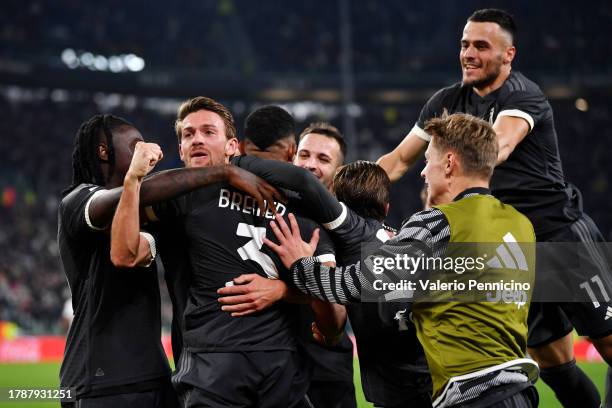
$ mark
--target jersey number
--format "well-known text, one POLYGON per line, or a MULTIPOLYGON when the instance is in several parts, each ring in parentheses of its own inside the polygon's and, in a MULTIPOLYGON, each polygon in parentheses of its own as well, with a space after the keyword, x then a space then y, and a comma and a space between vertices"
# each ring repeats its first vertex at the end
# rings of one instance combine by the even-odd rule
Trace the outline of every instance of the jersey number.
POLYGON ((266 254, 260 251, 263 245, 263 238, 266 234, 266 227, 257 227, 244 223, 239 223, 237 229, 236 234, 241 237, 252 238, 244 245, 236 250, 243 260, 250 260, 255 262, 260 265, 263 270, 266 274, 268 278, 277 279, 279 275, 278 270, 273 260, 266 254))
MULTIPOLYGON (((589 296, 595 308, 599 308, 600 304, 588 280, 579 285, 579 287, 585 290, 589 296)), ((601 279, 597 274, 591 278, 591 281, 597 285, 599 289, 603 296, 604 301, 606 302, 610 301, 610 297, 608 295, 606 291, 603 283, 601 279)))

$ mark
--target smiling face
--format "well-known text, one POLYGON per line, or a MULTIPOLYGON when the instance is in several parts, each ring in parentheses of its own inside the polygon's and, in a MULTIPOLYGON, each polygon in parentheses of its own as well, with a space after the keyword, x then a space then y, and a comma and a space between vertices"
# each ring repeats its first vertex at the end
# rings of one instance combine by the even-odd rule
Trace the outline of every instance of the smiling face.
POLYGON ((503 73, 510 73, 510 65, 514 57, 516 50, 512 43, 510 34, 504 31, 498 24, 491 22, 471 22, 466 23, 461 41, 460 60, 462 71, 462 80, 464 85, 468 85, 480 89, 493 85, 496 81, 505 80, 503 73))
POLYGON ((238 142, 236 138, 227 139, 225 125, 221 117, 216 113, 206 110, 198 110, 187 115, 182 122, 180 138, 179 151, 180 157, 186 167, 204 167, 224 164, 228 162, 229 158, 236 153, 238 142))
POLYGON ((330 190, 332 184, 334 175, 337 169, 342 163, 343 158, 341 148, 338 142, 333 138, 325 135, 314 133, 310 133, 302 137, 299 143, 297 154, 294 160, 294 164, 310 171, 330 190))

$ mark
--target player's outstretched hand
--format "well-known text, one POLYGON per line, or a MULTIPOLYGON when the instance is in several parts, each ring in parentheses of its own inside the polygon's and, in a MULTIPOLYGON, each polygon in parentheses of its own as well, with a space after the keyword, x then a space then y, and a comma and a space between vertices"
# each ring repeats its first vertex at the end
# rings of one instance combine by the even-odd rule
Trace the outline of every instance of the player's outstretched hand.
MULTIPOLYGON (((234 187, 242 190, 256 199, 262 212, 263 213, 267 203, 273 203, 277 201, 285 202, 286 201, 283 195, 275 188, 259 177, 250 172, 235 166, 229 166, 229 172, 228 183, 234 187)), ((269 208, 272 213, 276 214, 276 205, 269 205, 269 208)))
POLYGON ((154 143, 138 142, 135 146, 134 153, 127 173, 125 178, 133 178, 140 180, 150 172, 163 157, 163 154, 160 146, 154 143))
POLYGON ((282 281, 275 279, 268 279, 257 274, 246 274, 234 279, 232 285, 218 289, 217 293, 222 296, 218 300, 222 307, 223 311, 230 312, 232 317, 238 317, 248 315, 268 308, 278 301, 285 297, 287 293, 287 285, 282 281))
POLYGON ((299 259, 312 256, 314 253, 319 240, 319 228, 314 231, 310 242, 304 242, 301 237, 300 230, 295 217, 291 212, 288 216, 291 227, 291 229, 278 213, 275 217, 276 221, 271 221, 270 225, 280 245, 278 245, 264 237, 262 242, 278 254, 286 268, 290 268, 293 263, 299 259))

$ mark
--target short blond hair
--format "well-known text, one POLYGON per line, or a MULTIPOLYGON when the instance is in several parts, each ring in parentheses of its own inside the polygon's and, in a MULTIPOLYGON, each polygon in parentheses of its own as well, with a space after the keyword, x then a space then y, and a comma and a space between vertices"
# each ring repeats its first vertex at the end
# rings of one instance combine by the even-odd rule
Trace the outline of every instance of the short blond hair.
POLYGON ((467 174, 483 177, 489 179, 493 172, 498 156, 498 144, 496 134, 491 125, 483 120, 468 114, 456 113, 449 115, 445 112, 441 117, 431 119, 425 123, 424 131, 431 135, 434 146, 438 151, 451 150, 457 154, 464 169, 467 174))

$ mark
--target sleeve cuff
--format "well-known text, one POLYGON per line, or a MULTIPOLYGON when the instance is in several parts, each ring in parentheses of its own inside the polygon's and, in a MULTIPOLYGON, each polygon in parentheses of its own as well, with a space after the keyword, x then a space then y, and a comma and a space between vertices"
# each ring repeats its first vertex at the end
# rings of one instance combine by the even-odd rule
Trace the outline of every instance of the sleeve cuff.
POLYGON ((534 125, 534 121, 532 117, 532 116, 525 112, 517 109, 511 109, 509 110, 504 110, 500 112, 499 113, 497 117, 501 117, 505 116, 512 117, 516 117, 524 119, 529 125, 530 131, 533 129, 534 125))
POLYGON ((342 208, 341 214, 334 220, 330 222, 322 224, 325 229, 329 230, 333 230, 339 227, 345 220, 347 216, 347 209, 345 204, 341 202, 340 203, 340 204, 342 208))
POLYGON ((156 255, 156 245, 154 237, 149 233, 145 232, 140 232, 140 234, 143 238, 147 240, 149 244, 151 256, 151 258, 147 264, 143 265, 144 267, 148 267, 152 264, 155 259, 156 255))
POLYGON ((89 214, 89 210, 91 202, 98 196, 104 193, 105 190, 98 190, 93 193, 89 199, 86 204, 84 214, 85 212, 85 219, 86 223, 91 229, 99 231, 105 230, 108 227, 97 227, 92 224, 89 214))
POLYGON ((432 136, 427 133, 420 127, 419 127, 416 123, 410 131, 409 134, 413 134, 420 138, 421 139, 427 142, 431 142, 431 137, 432 136))
POLYGON ((334 262, 335 264, 336 260, 335 255, 330 253, 331 254, 324 254, 313 257, 319 262, 323 263, 330 262, 334 262))

